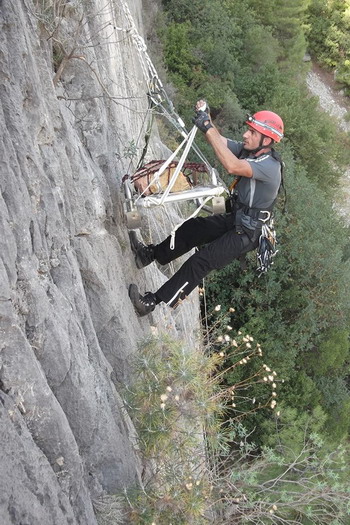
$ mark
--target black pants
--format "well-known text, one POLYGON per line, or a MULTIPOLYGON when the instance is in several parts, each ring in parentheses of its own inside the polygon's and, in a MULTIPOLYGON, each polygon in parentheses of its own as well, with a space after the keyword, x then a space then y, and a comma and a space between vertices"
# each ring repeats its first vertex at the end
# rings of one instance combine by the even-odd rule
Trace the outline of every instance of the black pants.
POLYGON ((229 214, 216 215, 191 219, 185 222, 176 232, 174 250, 170 250, 170 236, 161 243, 155 246, 155 259, 161 264, 165 265, 193 248, 205 244, 201 249, 193 254, 182 266, 156 293, 158 299, 173 307, 177 305, 178 301, 184 299, 194 288, 200 284, 202 279, 213 270, 223 268, 235 259, 257 247, 259 241, 251 242, 248 235, 235 233, 235 218, 234 214, 229 214))

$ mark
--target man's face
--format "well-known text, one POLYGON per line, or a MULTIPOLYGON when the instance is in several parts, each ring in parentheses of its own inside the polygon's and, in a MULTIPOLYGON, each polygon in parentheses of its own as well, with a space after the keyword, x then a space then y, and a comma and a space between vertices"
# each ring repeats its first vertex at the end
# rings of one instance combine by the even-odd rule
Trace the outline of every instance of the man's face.
POLYGON ((250 127, 248 127, 247 131, 243 134, 243 138, 244 148, 247 150, 253 150, 259 147, 262 135, 261 133, 250 127))

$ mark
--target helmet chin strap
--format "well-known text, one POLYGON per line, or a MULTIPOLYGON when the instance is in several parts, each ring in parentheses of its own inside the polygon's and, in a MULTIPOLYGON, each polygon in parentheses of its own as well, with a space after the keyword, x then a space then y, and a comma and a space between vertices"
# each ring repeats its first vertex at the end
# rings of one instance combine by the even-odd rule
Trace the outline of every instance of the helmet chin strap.
POLYGON ((259 142, 259 146, 256 148, 248 151, 253 154, 254 154, 258 152, 263 149, 268 148, 270 149, 272 146, 273 142, 272 138, 269 145, 263 145, 264 138, 266 137, 265 135, 261 135, 260 141, 259 142))

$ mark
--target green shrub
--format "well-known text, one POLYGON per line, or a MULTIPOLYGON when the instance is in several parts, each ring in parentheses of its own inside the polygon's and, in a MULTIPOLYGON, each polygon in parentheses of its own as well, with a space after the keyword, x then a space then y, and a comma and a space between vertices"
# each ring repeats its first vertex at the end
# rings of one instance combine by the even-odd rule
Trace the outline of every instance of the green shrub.
MULTIPOLYGON (((222 380, 226 375, 227 358, 231 359, 230 369, 243 368, 254 359, 261 360, 261 347, 242 333, 233 338, 225 322, 227 314, 222 315, 219 307, 213 313, 216 320, 206 338, 206 354, 199 349, 188 349, 182 343, 165 336, 149 339, 140 348, 140 353, 135 363, 135 380, 125 393, 125 405, 130 414, 137 429, 139 446, 149 473, 144 490, 131 490, 126 494, 129 505, 128 517, 131 523, 159 523, 194 524, 206 523, 211 514, 210 510, 219 481, 212 471, 211 459, 216 463, 229 456, 234 436, 242 440, 245 434, 241 421, 247 411, 256 411, 264 407, 275 409, 277 402, 274 396, 274 376, 268 377, 268 367, 262 363, 253 376, 247 375, 237 383, 229 385, 222 380), (261 392, 261 399, 255 403, 251 399, 247 410, 247 400, 250 395, 248 390, 259 382, 266 393, 261 392), (229 426, 225 421, 229 409, 232 417, 229 426)), ((252 445, 247 440, 243 450, 248 451, 252 445)))

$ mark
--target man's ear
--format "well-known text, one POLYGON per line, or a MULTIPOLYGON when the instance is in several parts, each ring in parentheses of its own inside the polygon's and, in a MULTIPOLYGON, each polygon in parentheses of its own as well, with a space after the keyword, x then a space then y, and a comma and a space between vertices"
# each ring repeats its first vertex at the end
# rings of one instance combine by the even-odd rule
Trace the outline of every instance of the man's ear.
POLYGON ((263 140, 263 145, 267 147, 272 147, 274 143, 274 140, 272 138, 265 136, 263 140))

